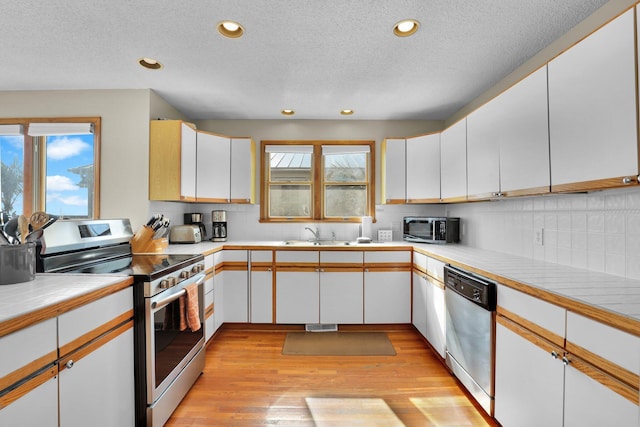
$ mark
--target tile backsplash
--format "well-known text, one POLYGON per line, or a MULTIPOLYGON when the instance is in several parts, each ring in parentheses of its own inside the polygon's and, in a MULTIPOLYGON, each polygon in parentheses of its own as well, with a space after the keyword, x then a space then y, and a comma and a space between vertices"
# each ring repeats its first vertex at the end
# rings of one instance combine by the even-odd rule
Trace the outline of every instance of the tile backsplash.
MULTIPOLYGON (((578 194, 555 195, 447 205, 377 205, 376 220, 372 227, 374 238, 378 229, 393 229, 393 240, 402 240, 401 224, 403 216, 418 215, 442 215, 462 217, 461 240, 466 245, 636 279, 640 279, 640 188, 630 188, 578 194), (536 235, 541 232, 542 242, 536 242, 536 235)), ((202 212, 209 237, 211 230, 211 210, 227 210, 229 241, 280 241, 292 239, 308 239, 312 237, 305 227, 319 228, 321 238, 331 238, 332 231, 338 240, 352 240, 359 236, 360 224, 318 223, 259 223, 259 205, 194 204, 151 202, 149 213, 163 212, 176 224, 183 224, 182 214, 188 212, 202 212)))
POLYGON ((609 190, 580 194, 554 195, 454 205, 449 205, 446 210, 449 215, 463 217, 462 241, 468 245, 595 271, 633 278, 640 279, 640 189, 609 190), (542 229, 542 242, 536 241, 536 236, 542 229))

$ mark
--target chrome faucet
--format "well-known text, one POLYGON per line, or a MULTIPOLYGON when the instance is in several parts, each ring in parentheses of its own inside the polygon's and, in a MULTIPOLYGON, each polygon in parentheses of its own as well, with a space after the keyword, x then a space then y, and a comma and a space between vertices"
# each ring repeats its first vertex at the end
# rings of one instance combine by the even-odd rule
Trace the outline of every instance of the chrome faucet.
POLYGON ((314 236, 314 240, 317 241, 319 240, 319 232, 317 227, 315 231, 313 229, 309 227, 305 227, 305 230, 309 230, 314 236))

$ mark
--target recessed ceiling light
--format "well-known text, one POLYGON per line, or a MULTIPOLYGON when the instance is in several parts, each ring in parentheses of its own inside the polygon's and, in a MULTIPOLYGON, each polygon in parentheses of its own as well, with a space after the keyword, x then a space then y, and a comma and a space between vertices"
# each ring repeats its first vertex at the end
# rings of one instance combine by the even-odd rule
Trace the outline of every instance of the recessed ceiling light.
POLYGON ((420 25, 418 21, 412 19, 403 20, 396 23, 394 27, 393 32, 396 36, 402 37, 406 37, 416 33, 420 25))
POLYGON ((138 62, 141 66, 146 68, 149 69, 158 69, 162 68, 162 64, 156 60, 151 58, 143 57, 145 58, 141 58, 138 62))
POLYGON ((342 115, 350 115, 354 114, 354 111, 350 109, 344 109, 340 111, 341 116, 342 115))
POLYGON ((291 116, 295 114, 295 111, 290 109, 283 109, 281 112, 282 115, 291 116))
POLYGON ((237 38, 243 36, 244 31, 243 27, 238 23, 234 21, 230 21, 226 20, 228 21, 223 21, 218 24, 217 29, 219 33, 226 37, 231 38, 237 38))

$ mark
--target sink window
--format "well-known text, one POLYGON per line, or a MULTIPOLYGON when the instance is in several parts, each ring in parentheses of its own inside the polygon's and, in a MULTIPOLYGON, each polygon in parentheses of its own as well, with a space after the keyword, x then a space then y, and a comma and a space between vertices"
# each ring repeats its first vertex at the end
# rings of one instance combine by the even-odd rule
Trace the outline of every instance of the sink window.
POLYGON ((372 171, 374 141, 263 141, 262 162, 264 166, 263 173, 261 198, 261 221, 306 221, 313 220, 358 222, 362 216, 373 215, 374 189, 372 171))
POLYGON ((2 169, 2 177, 0 183, 2 202, 0 210, 10 216, 21 214, 29 214, 35 211, 46 211, 63 217, 78 218, 99 218, 98 182, 100 118, 76 118, 72 119, 40 118, 38 119, 0 119, 0 165, 2 169))

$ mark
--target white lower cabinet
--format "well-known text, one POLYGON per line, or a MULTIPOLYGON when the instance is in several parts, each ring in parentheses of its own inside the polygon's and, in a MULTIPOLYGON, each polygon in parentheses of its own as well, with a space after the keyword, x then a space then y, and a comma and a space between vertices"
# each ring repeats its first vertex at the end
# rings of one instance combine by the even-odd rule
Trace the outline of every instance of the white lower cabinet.
POLYGON ((250 323, 273 323, 273 270, 272 266, 273 258, 273 251, 261 251, 255 250, 250 252, 250 260, 251 264, 250 269, 250 323))
MULTIPOLYGON (((0 426, 30 427, 34 426, 41 427, 58 427, 58 377, 45 372, 38 377, 34 378, 34 381, 45 380, 42 384, 37 385, 25 394, 21 396, 16 395, 14 400, 11 392, 0 397, 0 426), (41 378, 48 375, 48 379, 41 378)), ((28 387, 29 383, 23 385, 14 391, 21 394, 21 387, 28 387)))
POLYGON ((72 367, 68 367, 70 362, 63 367, 59 375, 59 392, 60 426, 69 427, 75 426, 84 427, 88 423, 95 427, 134 426, 133 341, 133 329, 129 327, 127 331, 110 340, 99 348, 80 359, 73 359, 72 367))
POLYGON ((135 424, 134 410, 133 288, 129 287, 92 302, 0 338, 0 426, 57 426, 70 427, 91 425, 108 427, 115 426, 131 427, 135 424))
POLYGON ((412 251, 369 251, 364 253, 364 324, 411 323, 411 314, 412 304, 411 299, 412 251))
POLYGON ((431 277, 427 277, 426 296, 426 338, 442 359, 445 357, 445 326, 446 320, 444 284, 436 280, 431 277))
POLYGON ((214 265, 214 254, 209 254, 204 257, 205 269, 206 276, 204 286, 204 324, 205 342, 209 340, 213 335, 215 331, 214 297, 214 274, 215 270, 214 265))
POLYGON ((407 323, 411 323, 411 271, 389 271, 369 269, 368 272, 365 268, 364 279, 364 324, 407 323))
POLYGON ((413 289, 412 306, 412 323, 422 336, 427 338, 427 289, 428 283, 426 274, 414 269, 413 274, 413 280, 412 285, 413 289))
POLYGON ((223 254, 224 262, 223 285, 224 322, 239 323, 245 323, 249 321, 248 264, 248 256, 246 250, 225 250, 223 254))
POLYGON ((320 323, 351 324, 363 324, 363 277, 362 270, 360 267, 360 271, 331 271, 331 269, 325 269, 320 274, 320 323))
POLYGON ((319 323, 319 286, 318 273, 315 268, 309 268, 295 271, 276 271, 276 323, 283 324, 296 324, 319 323))
POLYGON ((213 253, 214 270, 213 273, 214 274, 213 281, 214 285, 213 292, 214 309, 213 318, 214 328, 213 333, 221 327, 224 322, 224 277, 222 269, 223 267, 223 251, 213 253))
POLYGON ((636 427, 640 425, 640 417, 638 373, 640 369, 640 338, 509 288, 498 285, 498 311, 496 331, 495 392, 495 418, 504 426, 599 426, 636 427))

